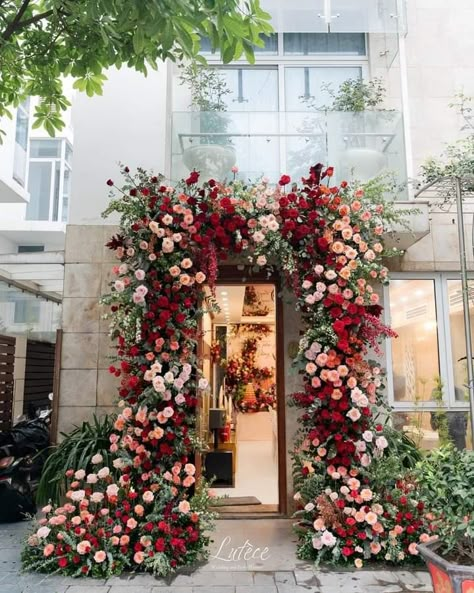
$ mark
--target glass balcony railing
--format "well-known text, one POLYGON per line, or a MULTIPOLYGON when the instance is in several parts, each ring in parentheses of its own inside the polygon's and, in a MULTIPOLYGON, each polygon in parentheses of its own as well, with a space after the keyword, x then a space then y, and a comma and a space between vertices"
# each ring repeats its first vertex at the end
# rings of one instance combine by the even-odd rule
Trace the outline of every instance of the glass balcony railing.
POLYGON ((288 173, 295 181, 307 175, 310 166, 319 162, 335 166, 336 181, 355 179, 364 181, 387 171, 393 171, 399 183, 406 182, 405 154, 402 115, 396 111, 338 112, 309 112, 174 112, 172 116, 172 146, 171 175, 173 180, 180 179, 193 169, 200 170, 203 178, 214 178, 220 180, 231 177, 231 166, 237 165, 240 178, 254 180, 265 175, 272 182, 277 181, 281 173, 288 173))

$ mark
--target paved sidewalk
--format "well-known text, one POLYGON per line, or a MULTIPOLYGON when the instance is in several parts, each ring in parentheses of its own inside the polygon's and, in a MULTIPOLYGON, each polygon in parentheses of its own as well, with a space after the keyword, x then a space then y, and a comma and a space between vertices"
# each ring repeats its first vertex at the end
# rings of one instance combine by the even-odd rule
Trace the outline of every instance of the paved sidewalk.
POLYGON ((291 520, 218 520, 209 562, 191 574, 179 574, 170 583, 147 575, 114 577, 106 581, 87 578, 79 579, 57 576, 48 576, 30 573, 21 573, 20 553, 23 539, 29 527, 27 523, 0 525, 0 593, 432 593, 428 572, 418 571, 375 570, 344 571, 316 570, 311 565, 298 560, 295 555, 295 539, 291 530, 291 520))

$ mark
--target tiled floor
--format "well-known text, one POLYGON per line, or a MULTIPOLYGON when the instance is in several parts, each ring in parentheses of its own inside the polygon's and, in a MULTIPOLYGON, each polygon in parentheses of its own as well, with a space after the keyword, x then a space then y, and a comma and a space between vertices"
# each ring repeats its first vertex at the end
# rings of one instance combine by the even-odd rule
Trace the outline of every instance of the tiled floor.
POLYGON ((432 591, 428 574, 421 571, 366 570, 352 571, 315 570, 312 566, 296 559, 295 552, 295 541, 291 531, 291 522, 287 520, 241 520, 219 520, 214 537, 209 562, 190 574, 179 574, 170 582, 147 575, 114 577, 108 580, 74 579, 57 576, 52 577, 31 573, 21 573, 20 554, 23 540, 28 529, 28 524, 0 525, 0 593, 410 593, 428 593, 432 591))

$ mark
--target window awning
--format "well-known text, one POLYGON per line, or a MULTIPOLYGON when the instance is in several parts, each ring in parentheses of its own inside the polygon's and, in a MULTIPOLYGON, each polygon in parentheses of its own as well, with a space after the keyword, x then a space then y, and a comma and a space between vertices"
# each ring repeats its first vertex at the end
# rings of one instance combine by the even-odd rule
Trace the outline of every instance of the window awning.
POLYGON ((406 33, 405 0, 261 0, 261 7, 272 15, 272 26, 279 32, 296 32, 371 33, 406 33))

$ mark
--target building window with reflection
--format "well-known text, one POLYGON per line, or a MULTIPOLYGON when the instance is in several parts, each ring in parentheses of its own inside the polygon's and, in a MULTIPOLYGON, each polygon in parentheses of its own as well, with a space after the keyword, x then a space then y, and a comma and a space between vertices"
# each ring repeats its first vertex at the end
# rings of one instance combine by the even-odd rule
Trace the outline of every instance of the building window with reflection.
POLYGON ((28 190, 30 194, 30 201, 27 207, 26 214, 26 220, 37 220, 67 222, 71 179, 72 148, 66 139, 32 139, 30 143, 30 150, 28 184, 28 190))
POLYGON ((17 109, 16 119, 15 140, 13 170, 13 177, 20 185, 25 186, 26 176, 27 156, 28 148, 29 126, 30 98, 28 98, 20 104, 17 109))
MULTIPOLYGON (((467 388, 467 367, 461 285, 461 280, 455 278, 456 274, 440 273, 421 277, 414 276, 399 278, 395 275, 386 291, 390 324, 399 336, 391 340, 388 347, 389 401, 394 410, 393 419, 395 427, 409 434, 422 449, 432 449, 449 440, 462 449, 472 441, 468 421, 469 399, 467 388)), ((474 342, 474 300, 470 298, 471 338, 474 342)), ((470 284, 470 296, 474 297, 474 277, 470 284)))

